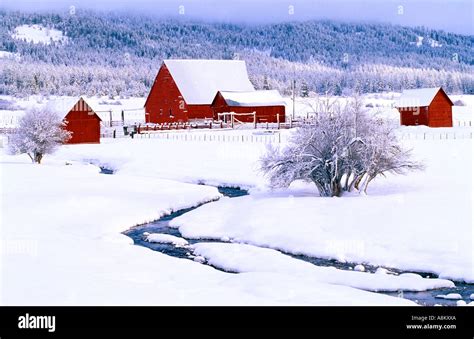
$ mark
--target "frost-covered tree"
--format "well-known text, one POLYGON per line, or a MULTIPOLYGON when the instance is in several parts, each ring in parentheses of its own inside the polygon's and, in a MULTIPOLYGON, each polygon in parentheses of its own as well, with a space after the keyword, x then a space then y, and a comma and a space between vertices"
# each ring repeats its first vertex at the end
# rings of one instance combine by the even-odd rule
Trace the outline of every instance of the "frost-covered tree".
POLYGON ((296 180, 304 180, 314 182, 321 196, 340 196, 345 191, 349 192, 355 189, 361 192, 366 192, 369 184, 375 177, 388 173, 403 174, 411 170, 423 169, 422 164, 411 159, 410 151, 403 148, 399 143, 390 125, 383 120, 366 114, 359 99, 354 99, 344 106, 323 104, 318 107, 331 107, 332 109, 318 112, 315 119, 297 129, 294 133, 288 145, 283 148, 270 148, 261 160, 261 169, 269 178, 271 187, 286 187, 296 180))
POLYGON ((57 114, 44 108, 35 108, 30 110, 20 119, 18 129, 16 133, 12 135, 9 144, 9 151, 13 154, 21 154, 26 153, 34 163, 40 164, 44 155, 53 153, 58 146, 71 138, 71 132, 65 130, 65 124, 57 114))

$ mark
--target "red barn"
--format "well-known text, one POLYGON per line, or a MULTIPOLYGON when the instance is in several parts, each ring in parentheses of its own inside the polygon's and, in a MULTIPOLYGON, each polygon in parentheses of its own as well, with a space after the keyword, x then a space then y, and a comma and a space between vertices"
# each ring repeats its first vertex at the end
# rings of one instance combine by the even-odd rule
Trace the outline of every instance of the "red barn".
POLYGON ((100 125, 101 119, 85 100, 82 98, 73 98, 61 99, 50 102, 47 107, 57 113, 67 121, 66 130, 72 132, 72 137, 68 142, 69 144, 86 143, 100 143, 100 125))
MULTIPOLYGON (((214 112, 214 119, 218 120, 218 113, 226 113, 230 112, 241 113, 247 113, 256 112, 256 118, 257 122, 268 122, 272 123, 281 122, 285 122, 285 103, 283 99, 276 90, 268 90, 264 91, 237 92, 223 91, 219 91, 216 95, 211 105, 214 112)), ((253 122, 253 116, 249 115, 241 115, 236 118, 242 122, 253 122)))
POLYGON ((145 121, 153 123, 187 122, 192 119, 212 119, 214 114, 211 105, 217 91, 255 91, 249 80, 245 62, 238 60, 164 60, 145 103, 145 121))
POLYGON ((452 109, 453 103, 446 93, 440 86, 436 88, 427 88, 408 90, 403 91, 402 95, 396 103, 395 106, 400 112, 400 117, 401 125, 411 126, 416 125, 425 125, 431 127, 452 127, 452 109))

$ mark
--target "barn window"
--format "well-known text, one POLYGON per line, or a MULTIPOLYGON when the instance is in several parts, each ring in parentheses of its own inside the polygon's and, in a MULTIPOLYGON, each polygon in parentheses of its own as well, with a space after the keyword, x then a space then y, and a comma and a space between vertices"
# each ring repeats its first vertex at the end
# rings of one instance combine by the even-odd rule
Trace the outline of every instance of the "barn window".
POLYGON ((413 111, 413 115, 419 115, 420 113, 420 108, 418 107, 413 111))
POLYGON ((161 117, 163 114, 163 109, 160 109, 160 113, 159 113, 161 117))
POLYGON ((169 116, 170 118, 174 118, 173 113, 172 115, 172 110, 170 107, 169 112, 169 116))

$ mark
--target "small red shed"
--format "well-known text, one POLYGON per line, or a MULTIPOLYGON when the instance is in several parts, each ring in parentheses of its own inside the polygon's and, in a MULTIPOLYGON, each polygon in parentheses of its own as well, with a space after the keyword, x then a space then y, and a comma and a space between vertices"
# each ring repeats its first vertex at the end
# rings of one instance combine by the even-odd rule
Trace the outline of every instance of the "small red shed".
POLYGON ((68 98, 55 100, 49 103, 47 107, 53 110, 67 122, 65 129, 72 132, 72 136, 67 143, 71 144, 86 143, 100 143, 100 125, 101 119, 86 101, 81 97, 79 98, 68 98))
POLYGON ((155 123, 186 122, 191 119, 213 119, 213 112, 211 106, 212 101, 219 90, 226 91, 253 91, 254 89, 249 79, 245 62, 240 60, 164 60, 161 66, 145 103, 145 121, 155 123))
MULTIPOLYGON (((232 112, 239 113, 256 113, 256 122, 271 122, 269 123, 285 122, 285 101, 276 90, 264 90, 260 91, 241 92, 229 91, 218 91, 211 105, 214 113, 214 119, 218 120, 219 113, 228 113, 232 112)), ((240 115, 237 119, 242 122, 253 122, 253 116, 249 115, 240 115)))
POLYGON ((427 88, 408 90, 404 90, 401 96, 394 106, 399 110, 401 125, 409 126, 424 125, 431 127, 453 127, 452 116, 452 109, 453 103, 444 90, 440 87, 434 88, 427 88))

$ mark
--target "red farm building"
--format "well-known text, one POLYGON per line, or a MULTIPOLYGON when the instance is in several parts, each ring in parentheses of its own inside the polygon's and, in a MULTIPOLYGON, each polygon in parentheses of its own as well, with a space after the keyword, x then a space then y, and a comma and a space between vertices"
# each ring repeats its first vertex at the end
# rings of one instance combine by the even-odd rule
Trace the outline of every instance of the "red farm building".
POLYGON ((216 95, 211 105, 214 112, 214 119, 218 121, 220 117, 225 116, 221 113, 228 113, 232 112, 236 113, 235 118, 241 122, 267 122, 272 123, 285 122, 285 101, 276 90, 268 90, 264 91, 237 92, 231 91, 219 91, 216 95), (240 115, 244 113, 251 113, 255 111, 255 121, 253 115, 240 115))
POLYGON ((62 117, 67 123, 65 128, 72 133, 72 137, 68 142, 69 144, 88 143, 100 143, 100 127, 101 119, 86 101, 82 98, 74 98, 60 99, 49 102, 47 106, 50 109, 54 111, 62 117))
POLYGON ((185 122, 196 119, 211 119, 215 116, 211 105, 218 91, 239 91, 246 92, 255 91, 249 80, 245 62, 238 60, 164 60, 145 103, 145 122, 158 123, 185 122))
POLYGON ((453 127, 452 116, 452 109, 453 103, 446 93, 440 86, 436 88, 426 88, 409 90, 405 90, 395 105, 400 113, 400 117, 401 125, 411 126, 416 125, 425 125, 431 127, 453 127))

